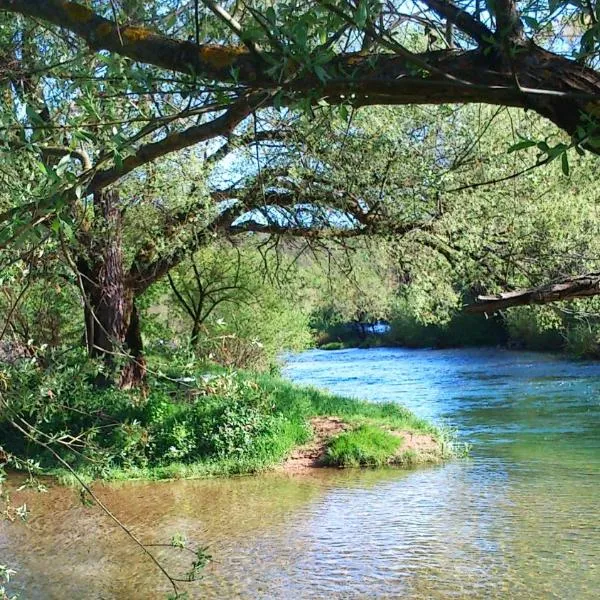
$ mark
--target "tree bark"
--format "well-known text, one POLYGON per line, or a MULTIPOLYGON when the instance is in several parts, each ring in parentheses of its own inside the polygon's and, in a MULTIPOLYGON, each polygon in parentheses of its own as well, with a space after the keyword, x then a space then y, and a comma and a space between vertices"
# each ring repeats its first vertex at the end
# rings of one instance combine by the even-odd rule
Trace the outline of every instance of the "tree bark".
POLYGON ((195 319, 193 325, 190 337, 190 342, 191 346, 194 350, 198 350, 200 339, 200 334, 201 330, 200 327, 201 323, 199 318, 195 319))
POLYGON ((134 290, 125 277, 122 243, 122 220, 118 192, 114 190, 105 190, 94 194, 95 231, 89 238, 89 257, 79 263, 85 297, 85 314, 86 340, 89 356, 103 359, 106 369, 99 383, 110 384, 118 382, 121 387, 137 387, 142 385, 146 371, 139 319, 135 303, 134 290), (127 356, 125 366, 119 376, 116 371, 119 357, 127 356))
POLYGON ((134 298, 132 302, 132 308, 131 315, 125 338, 125 347, 129 355, 129 359, 121 373, 119 382, 119 386, 124 389, 144 386, 147 369, 146 361, 143 352, 143 341, 142 341, 139 315, 134 298))

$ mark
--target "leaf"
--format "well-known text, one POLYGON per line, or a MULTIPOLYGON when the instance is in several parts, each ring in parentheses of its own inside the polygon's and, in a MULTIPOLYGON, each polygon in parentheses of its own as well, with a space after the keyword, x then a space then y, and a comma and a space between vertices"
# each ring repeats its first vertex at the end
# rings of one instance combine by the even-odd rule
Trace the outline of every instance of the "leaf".
POLYGON ((269 23, 275 25, 276 21, 276 15, 275 11, 273 7, 269 7, 266 12, 265 15, 266 18, 269 23))
POLYGON ((35 108, 28 103, 25 107, 25 111, 30 120, 33 125, 43 125, 44 123, 43 119, 40 116, 35 108))
POLYGON ((277 92, 273 98, 273 105, 274 109, 279 110, 283 107, 283 103, 284 97, 282 92, 281 90, 277 92))
POLYGON ((562 171, 564 175, 569 176, 570 172, 570 171, 567 152, 565 151, 562 155, 561 161, 561 165, 562 171))
POLYGON ((545 141, 540 141, 535 144, 543 153, 548 154, 550 153, 550 148, 547 142, 545 141))
POLYGON ((533 140, 529 140, 525 139, 521 141, 509 147, 509 148, 507 152, 510 153, 524 149, 536 146, 537 142, 533 140))
POLYGON ((91 132, 87 130, 81 129, 74 129, 72 133, 73 139, 95 143, 97 141, 97 137, 91 132))
POLYGON ((532 29, 532 30, 537 31, 540 29, 540 25, 538 21, 534 18, 530 16, 525 15, 521 15, 521 19, 526 25, 532 29))
POLYGON ((177 12, 178 11, 174 10, 173 11, 169 16, 166 22, 166 28, 168 29, 172 28, 175 24, 177 20, 177 12))
POLYGON ((71 157, 70 154, 65 154, 60 160, 55 170, 58 177, 61 177, 65 172, 71 161, 71 157))
POLYGON ((355 19, 358 26, 360 27, 364 27, 366 23, 368 14, 367 8, 367 4, 364 0, 360 0, 356 13, 355 19))
POLYGON ((564 143, 559 143, 547 151, 548 156, 553 160, 566 152, 568 148, 564 143))
POLYGON ((324 83, 329 79, 329 76, 325 69, 319 65, 315 65, 314 68, 315 73, 321 82, 324 83))

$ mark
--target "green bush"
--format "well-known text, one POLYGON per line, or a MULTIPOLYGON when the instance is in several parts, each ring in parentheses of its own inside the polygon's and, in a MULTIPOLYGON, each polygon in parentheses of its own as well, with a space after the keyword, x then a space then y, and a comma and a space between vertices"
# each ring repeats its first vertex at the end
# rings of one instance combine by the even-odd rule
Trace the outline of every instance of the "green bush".
POLYGON ((564 324, 560 316, 550 307, 521 306, 507 311, 505 317, 511 343, 530 350, 559 350, 565 347, 564 324))
MULTIPOLYGON (((76 353, 45 368, 32 359, 7 368, 1 376, 7 390, 2 395, 11 410, 0 412, 0 438, 5 451, 34 458, 44 470, 54 471, 61 466, 53 453, 19 433, 10 423, 13 417, 31 424, 31 436, 51 447, 79 472, 91 477, 181 477, 254 472, 281 462, 293 449, 311 438, 310 418, 317 416, 337 416, 355 427, 368 422, 367 433, 379 425, 391 428, 433 431, 431 426, 398 404, 376 404, 332 395, 313 388, 296 386, 273 375, 226 371, 213 365, 191 364, 182 359, 178 364, 182 373, 171 372, 171 377, 156 375, 149 377, 147 394, 135 390, 100 389, 93 385, 100 366, 76 353)), ((387 452, 388 434, 371 439, 374 448, 380 445, 387 452)), ((154 364, 151 371, 159 374, 162 365, 154 364)), ((358 461, 372 462, 368 453, 358 461)))
POLYGON ((487 318, 483 315, 469 314, 459 310, 454 311, 446 321, 429 323, 422 322, 408 304, 402 301, 397 303, 390 325, 390 331, 385 335, 390 344, 411 347, 460 347, 498 345, 506 343, 508 335, 505 324, 500 317, 487 318))
POLYGON ((576 356, 581 357, 596 358, 600 357, 600 331, 597 325, 580 323, 570 327, 566 333, 566 350, 576 356))

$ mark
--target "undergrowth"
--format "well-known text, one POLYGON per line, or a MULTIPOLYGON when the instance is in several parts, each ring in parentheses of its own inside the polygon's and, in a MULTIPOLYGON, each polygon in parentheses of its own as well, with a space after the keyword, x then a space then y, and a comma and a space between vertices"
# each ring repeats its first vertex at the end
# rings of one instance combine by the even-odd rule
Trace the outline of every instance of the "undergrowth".
MULTIPOLYGON (((372 457, 378 457, 377 451, 389 452, 389 434, 375 434, 379 427, 427 432, 437 436, 438 430, 400 405, 372 403, 334 395, 313 388, 294 385, 275 375, 225 370, 209 364, 170 364, 168 372, 157 363, 149 380, 147 394, 129 390, 99 389, 94 385, 95 367, 93 363, 76 359, 46 369, 32 361, 19 364, 6 373, 8 384, 4 397, 8 408, 0 416, 0 435, 5 451, 37 461, 42 471, 61 475, 66 481, 70 476, 50 449, 59 454, 83 477, 112 479, 205 477, 251 473, 266 470, 283 461, 293 448, 306 442, 311 438, 310 417, 337 416, 356 429, 349 435, 351 441, 371 439, 372 457), (15 419, 28 424, 30 440, 11 425, 15 419)), ((376 459, 357 457, 356 464, 378 463, 376 459)))

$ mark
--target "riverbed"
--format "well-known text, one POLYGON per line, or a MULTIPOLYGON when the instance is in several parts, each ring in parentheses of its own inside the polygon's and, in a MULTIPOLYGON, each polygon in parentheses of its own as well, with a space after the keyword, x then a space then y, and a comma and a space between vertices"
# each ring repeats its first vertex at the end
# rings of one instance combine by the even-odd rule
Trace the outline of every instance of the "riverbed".
MULTIPOLYGON (((225 480, 134 483, 98 487, 98 492, 114 513, 148 544, 165 542, 178 532, 186 536, 190 545, 207 545, 214 559, 202 580, 187 588, 191 598, 512 598, 597 599, 600 586, 600 363, 571 361, 550 355, 498 350, 454 350, 354 349, 330 352, 316 350, 288 358, 285 375, 294 381, 372 400, 401 402, 420 416, 458 430, 460 441, 472 444, 471 458, 413 470, 320 470, 301 476, 278 474, 225 480)), ((25 599, 156 599, 169 590, 156 571, 97 508, 82 506, 77 491, 55 487, 46 494, 27 494, 31 517, 28 524, 0 524, 0 561, 16 569, 14 589, 25 599)), ((182 563, 182 553, 165 548, 160 555, 174 567, 182 563)))

